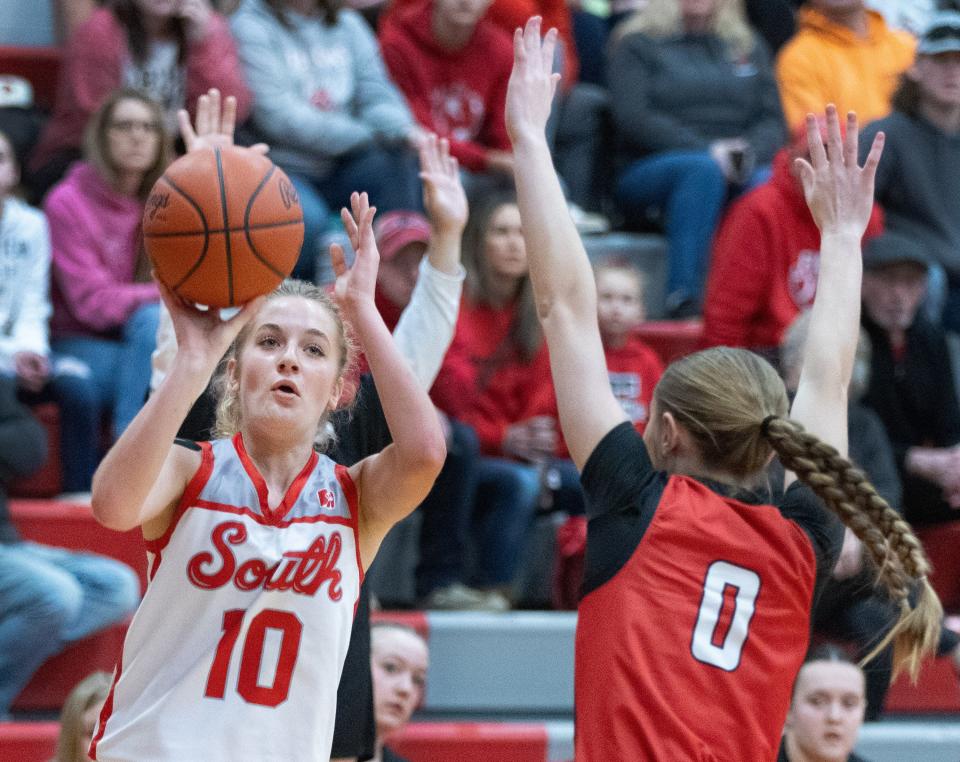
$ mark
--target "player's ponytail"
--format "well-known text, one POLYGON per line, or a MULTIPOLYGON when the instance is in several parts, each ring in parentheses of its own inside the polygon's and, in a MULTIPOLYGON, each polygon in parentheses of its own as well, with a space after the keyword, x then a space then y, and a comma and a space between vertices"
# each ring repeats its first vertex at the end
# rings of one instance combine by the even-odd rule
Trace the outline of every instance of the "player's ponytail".
POLYGON ((762 438, 768 441, 786 468, 796 473, 863 543, 879 570, 879 580, 900 610, 899 618, 891 630, 864 660, 869 661, 892 641, 894 645, 894 675, 904 667, 915 680, 922 658, 935 650, 939 637, 942 607, 927 578, 930 568, 922 547, 909 525, 876 491, 865 475, 831 446, 808 432, 797 421, 774 415, 757 424, 762 438))

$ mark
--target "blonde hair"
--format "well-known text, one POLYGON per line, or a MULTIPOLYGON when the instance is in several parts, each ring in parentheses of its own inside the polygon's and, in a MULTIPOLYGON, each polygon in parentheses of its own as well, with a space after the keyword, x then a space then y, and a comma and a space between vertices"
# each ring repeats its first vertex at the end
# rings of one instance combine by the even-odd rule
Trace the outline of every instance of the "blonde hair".
POLYGON ((149 109, 153 121, 157 129, 158 143, 155 159, 145 173, 138 190, 138 198, 145 200, 154 184, 161 176, 172 159, 172 139, 164 125, 164 117, 160 106, 143 92, 132 88, 122 88, 112 92, 90 118, 85 129, 83 144, 83 158, 94 167, 102 177, 112 184, 116 181, 117 174, 111 154, 108 135, 114 111, 119 103, 126 100, 132 100, 141 103, 149 109))
MULTIPOLYGON (((240 368, 242 352, 253 330, 254 324, 252 319, 241 330, 221 361, 213 381, 213 388, 217 402, 215 420, 211 435, 216 438, 231 437, 241 429, 242 417, 238 385, 231 382, 231 376, 228 370, 229 360, 235 360, 235 372, 240 368)), ((267 300, 285 297, 297 297, 318 303, 332 316, 336 327, 335 341, 338 353, 338 379, 343 378, 352 367, 356 351, 354 342, 335 302, 325 290, 311 283, 288 278, 274 291, 267 296, 267 300)), ((335 439, 332 427, 328 425, 329 411, 318 422, 315 448, 321 452, 329 448, 335 439)))
POLYGON ((78 756, 78 742, 83 732, 83 715, 93 706, 104 701, 109 693, 112 683, 112 676, 106 672, 99 671, 90 674, 74 687, 64 703, 61 713, 59 734, 54 762, 87 762, 87 755, 78 756))
MULTIPOLYGON (((618 43, 627 36, 638 33, 654 38, 663 38, 681 35, 683 31, 683 24, 678 0, 648 0, 645 6, 635 12, 616 27, 613 32, 613 43, 618 43)), ((742 0, 717 0, 718 4, 714 15, 712 32, 726 44, 730 60, 738 60, 752 53, 757 42, 747 20, 742 0)))
POLYGON ((784 467, 796 473, 864 544, 880 571, 878 580, 901 610, 897 624, 864 660, 869 660, 890 643, 894 642, 894 673, 905 667, 915 680, 922 657, 936 648, 943 610, 927 579, 930 568, 921 545, 908 524, 877 493, 866 477, 833 447, 808 432, 788 416, 785 385, 769 363, 748 350, 717 347, 688 356, 668 366, 653 395, 660 412, 670 412, 691 434, 706 466, 748 481, 761 473, 773 453, 777 454, 784 467))

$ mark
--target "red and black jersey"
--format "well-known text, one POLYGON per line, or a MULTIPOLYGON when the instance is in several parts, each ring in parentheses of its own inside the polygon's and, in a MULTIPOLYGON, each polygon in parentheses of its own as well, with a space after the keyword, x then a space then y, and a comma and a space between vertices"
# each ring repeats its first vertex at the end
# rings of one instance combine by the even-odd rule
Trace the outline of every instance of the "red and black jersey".
POLYGON ((753 493, 728 497, 723 485, 654 471, 642 439, 627 422, 611 430, 591 455, 581 475, 590 516, 584 586, 576 637, 576 759, 580 762, 663 760, 775 760, 794 681, 809 646, 811 610, 819 584, 832 570, 842 544, 843 528, 809 489, 800 483, 793 484, 776 507, 753 493))

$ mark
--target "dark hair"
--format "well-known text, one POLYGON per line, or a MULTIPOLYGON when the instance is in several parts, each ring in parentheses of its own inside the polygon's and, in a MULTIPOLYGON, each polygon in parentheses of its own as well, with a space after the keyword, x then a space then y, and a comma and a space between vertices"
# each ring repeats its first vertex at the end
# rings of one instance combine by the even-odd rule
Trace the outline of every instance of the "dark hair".
POLYGON ((172 141, 164 125, 163 114, 159 105, 142 91, 130 88, 122 88, 112 92, 90 118, 85 131, 83 146, 84 159, 94 166, 101 175, 111 183, 115 180, 116 172, 109 149, 108 132, 113 113, 117 105, 124 100, 132 100, 142 103, 150 110, 158 131, 157 155, 151 167, 145 171, 137 196, 145 200, 150 190, 169 164, 172 156, 172 141))
MULTIPOLYGON (((471 212, 462 237, 462 260, 466 273, 465 290, 470 299, 477 303, 490 304, 489 278, 484 261, 484 242, 493 216, 502 206, 518 204, 513 192, 497 192, 481 199, 475 211, 471 212)), ((488 362, 490 373, 494 371, 497 364, 504 362, 512 356, 518 356, 525 363, 531 362, 540 350, 543 342, 542 331, 537 316, 531 278, 527 275, 522 278, 518 288, 516 312, 505 341, 488 362)))
MULTIPOLYGON (((150 41, 148 37, 142 11, 138 6, 136 0, 113 0, 111 5, 114 16, 123 28, 126 34, 128 46, 131 55, 138 64, 142 64, 146 61, 150 41)), ((180 17, 171 17, 168 21, 168 29, 176 44, 178 52, 177 61, 181 65, 185 62, 187 50, 187 33, 186 22, 180 17)))
MULTIPOLYGON (((332 26, 336 24, 339 18, 339 13, 343 5, 342 0, 314 0, 316 12, 321 18, 323 22, 326 26, 332 26)), ((284 13, 287 4, 286 0, 264 0, 265 4, 284 27, 292 28, 292 25, 284 13)))
POLYGON ((893 110, 914 118, 919 116, 923 93, 921 85, 906 72, 901 74, 898 85, 892 97, 891 104, 893 110))

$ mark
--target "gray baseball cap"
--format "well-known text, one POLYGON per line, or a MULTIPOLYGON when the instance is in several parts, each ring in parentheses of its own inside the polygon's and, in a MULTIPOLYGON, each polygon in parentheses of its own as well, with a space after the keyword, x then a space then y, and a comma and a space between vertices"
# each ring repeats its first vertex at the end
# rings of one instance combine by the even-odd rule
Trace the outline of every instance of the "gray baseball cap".
POLYGON ((899 232, 888 231, 867 241, 863 248, 863 265, 865 270, 876 270, 888 265, 903 263, 913 263, 928 269, 932 263, 932 259, 927 253, 922 243, 912 237, 899 232))
POLYGON ((917 55, 935 55, 952 52, 960 52, 960 12, 953 10, 943 10, 933 14, 920 37, 917 49, 917 55))

